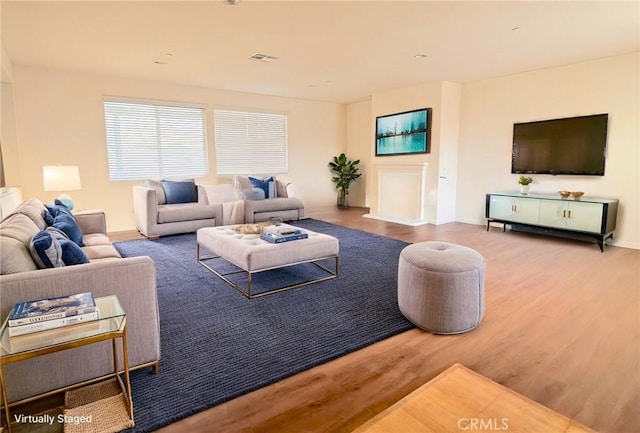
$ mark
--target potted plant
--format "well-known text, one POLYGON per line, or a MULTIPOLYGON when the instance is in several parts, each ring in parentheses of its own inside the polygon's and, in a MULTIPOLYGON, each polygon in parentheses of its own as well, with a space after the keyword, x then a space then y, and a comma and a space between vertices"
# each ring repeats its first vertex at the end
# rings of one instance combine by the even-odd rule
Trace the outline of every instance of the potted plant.
POLYGON ((520 186, 520 193, 524 195, 527 195, 529 190, 529 184, 533 183, 533 181, 532 177, 526 176, 520 176, 518 182, 520 186))
POLYGON ((352 183, 356 181, 361 175, 357 166, 360 162, 360 160, 356 160, 354 161, 348 160, 345 154, 342 153, 338 156, 334 156, 333 161, 329 162, 329 166, 335 175, 332 180, 336 185, 338 191, 337 206, 341 208, 346 208, 348 191, 352 183))

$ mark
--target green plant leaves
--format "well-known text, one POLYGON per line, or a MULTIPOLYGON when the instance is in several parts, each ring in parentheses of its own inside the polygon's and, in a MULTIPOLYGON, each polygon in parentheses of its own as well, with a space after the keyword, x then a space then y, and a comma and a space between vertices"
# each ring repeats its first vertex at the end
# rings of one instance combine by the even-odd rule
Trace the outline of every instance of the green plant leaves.
POLYGON ((329 161, 329 166, 336 175, 331 179, 336 185, 336 189, 343 191, 347 191, 352 183, 360 177, 359 168, 357 166, 360 162, 360 160, 350 161, 343 152, 338 156, 334 156, 333 161, 329 161))

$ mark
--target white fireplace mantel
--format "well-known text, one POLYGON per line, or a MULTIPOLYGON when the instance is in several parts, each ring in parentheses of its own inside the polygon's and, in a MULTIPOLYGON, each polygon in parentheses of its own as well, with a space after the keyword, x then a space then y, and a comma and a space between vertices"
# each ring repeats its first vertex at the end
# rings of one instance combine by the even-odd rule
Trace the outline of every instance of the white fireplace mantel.
POLYGON ((375 166, 375 174, 374 185, 376 185, 376 200, 372 201, 371 212, 363 216, 370 218, 413 226, 428 224, 426 211, 427 205, 427 163, 380 163, 375 166))

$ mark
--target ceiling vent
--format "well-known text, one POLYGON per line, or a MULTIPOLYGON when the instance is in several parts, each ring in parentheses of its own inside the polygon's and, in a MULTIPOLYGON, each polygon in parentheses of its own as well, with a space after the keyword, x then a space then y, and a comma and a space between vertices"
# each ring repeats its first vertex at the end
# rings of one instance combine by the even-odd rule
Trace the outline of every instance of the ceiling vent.
POLYGON ((278 60, 278 57, 271 56, 265 54, 257 53, 249 57, 250 60, 256 61, 264 63, 270 63, 275 61, 278 60))

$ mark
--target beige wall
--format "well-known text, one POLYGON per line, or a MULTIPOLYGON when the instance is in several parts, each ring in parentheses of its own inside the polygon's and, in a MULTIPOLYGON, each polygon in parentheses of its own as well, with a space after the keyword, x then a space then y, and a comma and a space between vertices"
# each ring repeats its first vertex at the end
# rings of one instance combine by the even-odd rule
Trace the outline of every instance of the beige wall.
POLYGON ((616 198, 620 200, 615 244, 640 249, 640 135, 639 130, 640 108, 640 55, 636 53, 563 67, 548 69, 466 84, 462 88, 462 99, 457 194, 457 221, 484 224, 485 193, 517 189, 517 175, 510 173, 513 123, 603 113, 609 113, 608 142, 605 176, 566 176, 534 175, 530 192, 554 193, 558 190, 584 190, 587 196, 616 198))
POLYGON ((13 66, 10 58, 0 42, 1 51, 0 58, 0 72, 1 76, 0 99, 0 147, 1 153, 0 157, 1 171, 0 175, 4 183, 0 186, 20 186, 22 182, 19 167, 19 154, 15 115, 14 96, 12 81, 13 71, 13 66))
POLYGON ((19 165, 24 197, 40 197, 44 202, 52 201, 58 193, 43 192, 41 171, 43 165, 56 164, 79 165, 83 190, 71 193, 78 209, 103 209, 107 212, 108 229, 112 231, 126 230, 134 228, 131 186, 141 182, 109 181, 106 151, 103 106, 103 96, 113 96, 201 104, 208 107, 207 113, 210 173, 208 177, 196 180, 202 183, 228 183, 231 179, 218 179, 215 175, 215 149, 213 137, 213 107, 229 107, 280 112, 288 115, 289 172, 281 177, 294 182, 296 193, 309 209, 335 203, 335 193, 327 165, 329 160, 346 149, 345 105, 268 96, 121 78, 79 74, 63 71, 13 65, 13 74, 17 127, 20 140, 20 158, 4 162, 19 165))
POLYGON ((347 144, 346 142, 347 149, 346 154, 349 159, 354 160, 360 160, 359 168, 362 175, 351 188, 349 193, 348 202, 350 206, 368 206, 367 184, 368 180, 368 174, 370 170, 371 149, 374 145, 372 131, 371 101, 369 97, 367 100, 347 105, 347 144))

